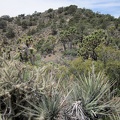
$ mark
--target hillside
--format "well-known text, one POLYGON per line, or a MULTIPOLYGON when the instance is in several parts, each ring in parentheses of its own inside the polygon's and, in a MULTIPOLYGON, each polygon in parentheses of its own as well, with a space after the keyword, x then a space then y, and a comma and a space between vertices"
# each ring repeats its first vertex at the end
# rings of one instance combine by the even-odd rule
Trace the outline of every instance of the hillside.
MULTIPOLYGON (((65 42, 67 42, 62 46, 60 45, 64 43, 61 39, 61 33, 66 31, 67 32, 72 26, 76 31, 76 33, 70 33, 74 40, 70 40, 72 43, 70 44, 74 44, 74 43, 78 44, 78 42, 82 41, 83 37, 88 35, 95 31, 96 30, 101 29, 105 30, 105 31, 109 37, 107 42, 109 42, 106 44, 112 44, 113 47, 117 47, 119 50, 120 46, 119 40, 120 38, 120 19, 114 18, 113 16, 109 15, 104 15, 99 13, 95 13, 89 9, 85 9, 77 8, 78 7, 74 5, 70 5, 72 6, 58 8, 58 10, 49 9, 43 13, 37 12, 35 12, 31 15, 26 15, 22 14, 17 16, 18 17, 11 18, 8 16, 2 16, 0 19, 0 37, 1 41, 0 42, 2 47, 5 46, 16 45, 16 43, 18 47, 20 44, 18 45, 19 41, 26 41, 22 39, 26 39, 31 38, 33 41, 35 49, 36 49, 44 54, 48 54, 51 53, 53 48, 55 47, 55 51, 57 50, 56 45, 59 46, 59 50, 66 49, 64 45, 69 44, 68 42, 69 40, 64 41, 65 42), (44 45, 44 49, 46 49, 47 45, 45 44, 49 44, 48 53, 47 50, 40 50, 43 48, 40 48, 43 43, 44 45), (55 45, 51 46, 50 39, 54 39, 53 41, 55 45), (41 44, 40 46, 36 46, 36 44, 41 44)), ((69 51, 66 51, 65 54, 70 54, 69 51)), ((66 36, 66 39, 69 39, 67 36, 66 36)), ((74 49, 73 52, 75 52, 74 49)), ((76 54, 78 53, 73 53, 76 54)))
POLYGON ((75 5, 71 5, 66 7, 61 7, 55 10, 51 8, 42 13, 36 11, 31 15, 26 15, 22 14, 15 17, 10 17, 7 15, 0 17, 0 120, 119 120, 120 116, 120 18, 115 18, 107 13, 107 15, 96 12, 96 13, 89 9, 79 8, 75 5))

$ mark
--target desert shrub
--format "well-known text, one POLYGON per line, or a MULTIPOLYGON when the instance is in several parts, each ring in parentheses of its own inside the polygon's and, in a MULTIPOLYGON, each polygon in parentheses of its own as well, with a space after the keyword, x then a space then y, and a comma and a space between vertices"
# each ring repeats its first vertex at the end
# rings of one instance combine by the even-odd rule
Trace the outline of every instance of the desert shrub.
POLYGON ((63 52, 63 55, 68 56, 77 56, 77 50, 73 49, 71 50, 67 50, 63 52))
POLYGON ((21 26, 21 22, 20 18, 17 17, 15 20, 15 24, 18 24, 16 25, 21 26))
POLYGON ((36 43, 36 46, 37 50, 41 52, 41 54, 48 54, 53 52, 54 50, 54 45, 55 47, 54 43, 55 45, 55 40, 54 42, 55 39, 51 37, 49 37, 48 40, 41 39, 38 43, 37 45, 36 43))
POLYGON ((40 39, 36 45, 36 47, 37 51, 41 51, 41 49, 45 40, 43 39, 41 39, 41 41, 40 39))
POLYGON ((71 5, 69 6, 64 8, 64 9, 66 15, 69 14, 74 14, 76 12, 77 8, 77 6, 75 5, 71 5))
POLYGON ((0 19, 10 22, 12 22, 13 18, 8 15, 4 15, 0 17, 2 18, 0 19))
POLYGON ((96 48, 96 52, 98 56, 98 60, 101 60, 104 64, 106 67, 107 62, 118 61, 120 60, 120 51, 119 50, 115 50, 113 47, 109 47, 102 44, 100 46, 96 48))
POLYGON ((70 65, 69 72, 76 75, 77 74, 81 74, 79 75, 86 74, 90 71, 92 70, 91 67, 94 63, 95 69, 95 73, 97 73, 102 70, 104 70, 104 67, 102 62, 100 61, 95 61, 93 62, 90 58, 87 60, 85 60, 81 57, 79 57, 70 62, 70 65))
POLYGON ((27 35, 30 36, 36 33, 36 30, 34 29, 32 29, 28 31, 27 35))
POLYGON ((42 48, 41 49, 42 54, 47 53, 47 54, 52 53, 53 47, 53 45, 51 43, 47 42, 45 43, 44 43, 42 48))
POLYGON ((15 37, 15 33, 13 29, 12 28, 8 28, 7 30, 6 37, 9 38, 14 38, 15 37))
POLYGON ((118 88, 119 91, 120 89, 120 85, 119 87, 120 83, 120 63, 118 61, 114 61, 112 62, 108 62, 106 68, 106 74, 108 75, 109 79, 115 82, 114 87, 114 88, 118 88))
POLYGON ((24 20, 24 21, 21 22, 21 25, 23 29, 27 29, 28 25, 28 22, 24 20))
POLYGON ((7 27, 7 24, 5 20, 0 20, 0 29, 3 29, 7 27))
POLYGON ((39 21, 39 23, 37 27, 37 31, 38 31, 45 27, 45 23, 43 21, 39 21))
POLYGON ((57 11, 60 15, 64 10, 64 9, 65 8, 61 7, 57 9, 59 10, 57 11))
POLYGON ((49 10, 48 8, 48 13, 52 12, 53 10, 51 7, 49 10))

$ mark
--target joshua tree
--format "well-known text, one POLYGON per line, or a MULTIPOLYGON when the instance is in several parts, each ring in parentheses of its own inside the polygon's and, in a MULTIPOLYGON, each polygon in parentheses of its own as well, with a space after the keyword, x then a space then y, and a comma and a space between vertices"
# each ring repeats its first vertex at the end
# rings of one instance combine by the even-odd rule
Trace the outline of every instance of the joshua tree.
POLYGON ((103 41, 105 41, 107 36, 104 30, 98 30, 89 35, 85 37, 84 37, 83 41, 80 45, 79 52, 81 53, 81 57, 82 56, 86 59, 88 59, 90 56, 93 60, 97 60, 97 56, 98 58, 96 51, 95 53, 95 49, 102 43, 106 43, 103 41))

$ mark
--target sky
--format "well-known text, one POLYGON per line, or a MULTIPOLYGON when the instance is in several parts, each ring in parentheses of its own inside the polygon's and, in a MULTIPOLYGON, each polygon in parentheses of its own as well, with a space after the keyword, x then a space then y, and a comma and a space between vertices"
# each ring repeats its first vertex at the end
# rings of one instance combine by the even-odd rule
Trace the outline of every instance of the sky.
POLYGON ((21 14, 26 14, 24 15, 32 14, 36 11, 39 12, 43 12, 49 9, 50 8, 56 9, 60 7, 63 7, 71 5, 77 5, 79 9, 80 8, 84 8, 93 10, 94 12, 98 12, 102 14, 109 14, 117 18, 120 16, 120 0, 0 0, 0 16, 7 15, 13 17, 17 16, 21 14))

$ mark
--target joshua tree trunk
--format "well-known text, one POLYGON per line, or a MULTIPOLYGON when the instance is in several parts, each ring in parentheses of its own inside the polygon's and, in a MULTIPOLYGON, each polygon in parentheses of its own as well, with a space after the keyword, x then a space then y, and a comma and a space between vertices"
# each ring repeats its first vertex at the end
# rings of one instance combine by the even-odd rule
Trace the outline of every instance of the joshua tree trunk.
POLYGON ((90 56, 94 59, 93 60, 97 61, 97 55, 95 51, 93 50, 92 56, 90 56))
POLYGON ((69 50, 73 49, 72 48, 72 43, 73 42, 69 41, 69 50))
POLYGON ((66 47, 65 42, 62 42, 64 50, 65 51, 66 51, 66 47))

